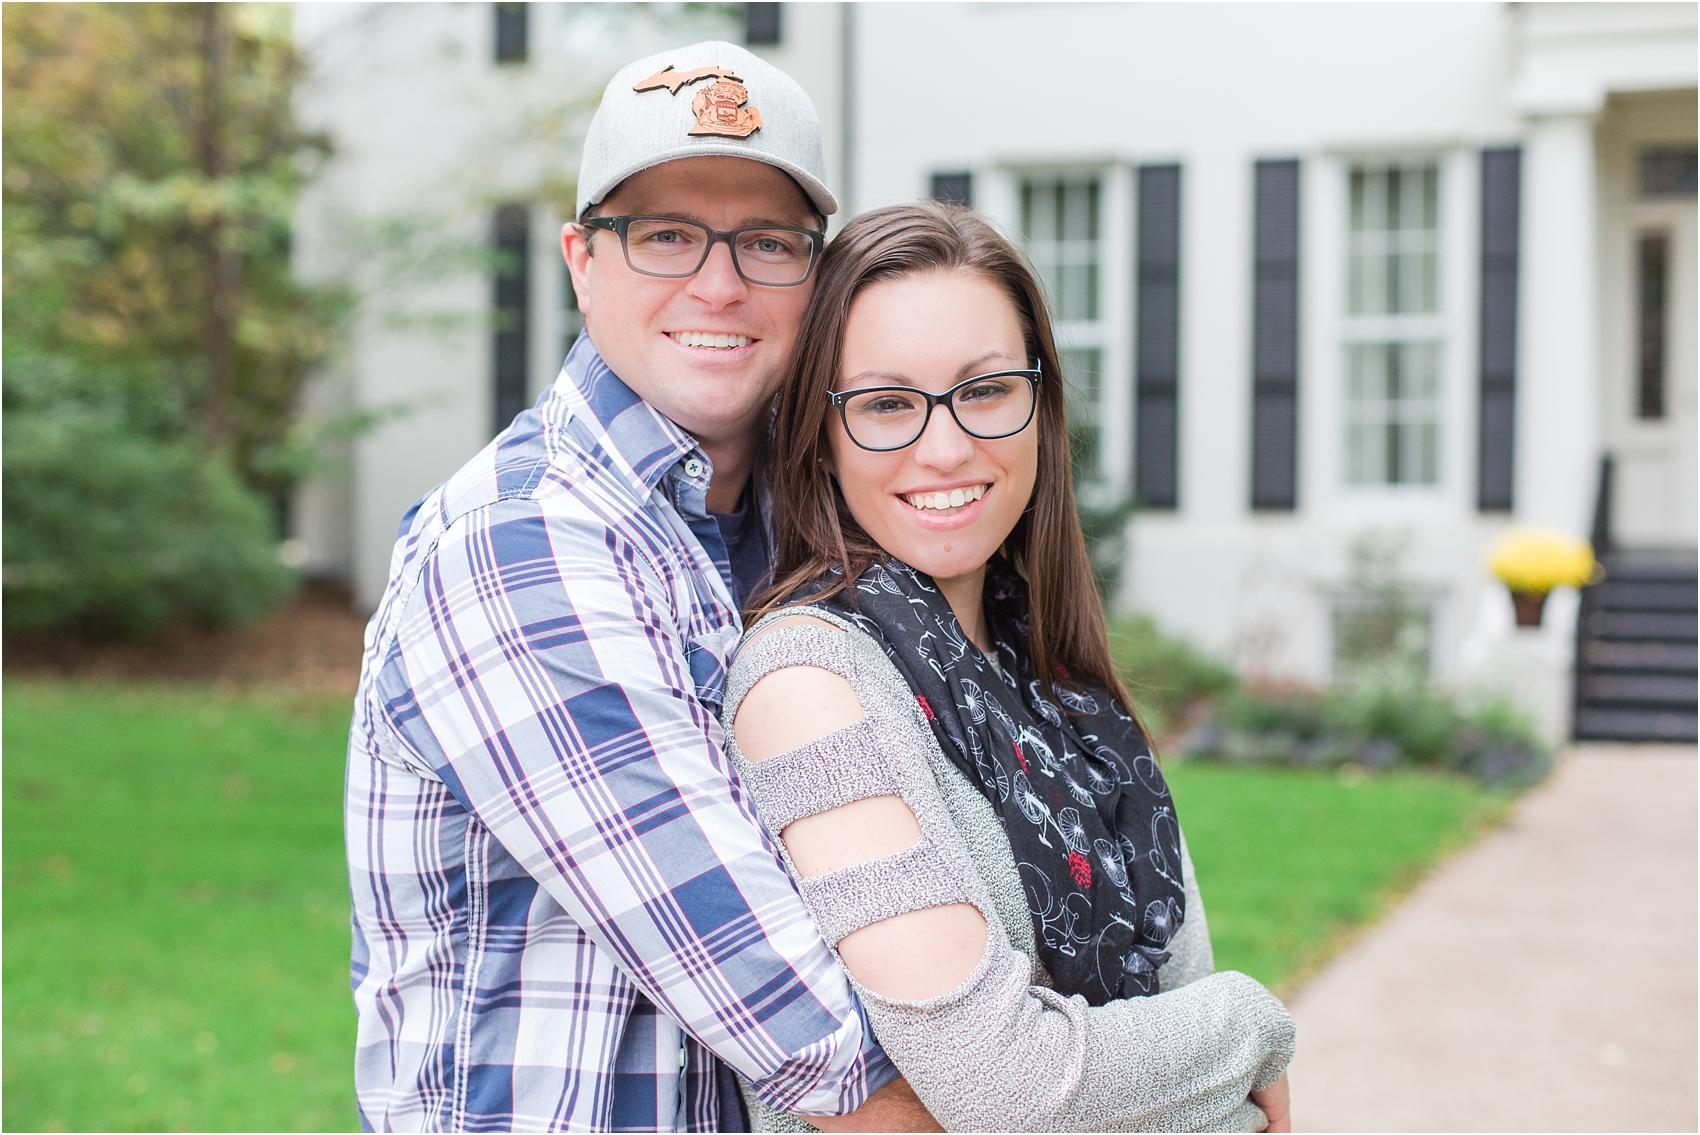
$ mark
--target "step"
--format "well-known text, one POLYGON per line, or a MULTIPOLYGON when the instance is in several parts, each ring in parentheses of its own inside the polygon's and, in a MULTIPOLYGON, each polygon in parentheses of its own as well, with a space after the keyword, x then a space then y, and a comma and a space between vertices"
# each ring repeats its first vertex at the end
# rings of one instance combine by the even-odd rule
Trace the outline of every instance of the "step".
POLYGON ((1602 565, 1609 575, 1632 575, 1638 578, 1694 578, 1700 574, 1700 562, 1694 549, 1650 549, 1628 550, 1621 549, 1602 556, 1602 565))
POLYGON ((1694 742, 1697 738, 1697 715, 1692 712, 1686 713, 1652 710, 1628 709, 1599 709, 1583 706, 1576 713, 1575 737, 1580 740, 1673 741, 1694 742))
POLYGON ((1694 644, 1683 643, 1647 641, 1585 640, 1580 661, 1586 670, 1684 671, 1694 676, 1700 660, 1700 652, 1694 644))
POLYGON ((1584 674, 1580 681, 1580 695, 1584 704, 1603 701, 1665 704, 1674 707, 1695 707, 1698 701, 1695 676, 1668 676, 1637 674, 1584 674))
POLYGON ((1695 612, 1697 604, 1697 590, 1693 580, 1686 583, 1644 580, 1617 580, 1609 578, 1589 590, 1589 599, 1597 609, 1695 612))
POLYGON ((1697 619, 1695 614, 1663 612, 1627 612, 1604 610, 1593 610, 1588 613, 1585 630, 1589 636, 1617 639, 1647 639, 1671 642, 1693 642, 1697 636, 1697 619))

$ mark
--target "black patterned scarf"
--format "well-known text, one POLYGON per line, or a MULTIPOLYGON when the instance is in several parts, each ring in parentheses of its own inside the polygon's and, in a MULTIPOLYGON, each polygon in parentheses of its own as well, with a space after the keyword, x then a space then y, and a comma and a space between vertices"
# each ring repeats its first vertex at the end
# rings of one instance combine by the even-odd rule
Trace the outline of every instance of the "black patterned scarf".
POLYGON ((873 565, 856 581, 853 597, 845 591, 822 603, 873 635, 906 679, 946 754, 986 796, 1004 824, 1029 902, 1040 959, 1063 995, 1081 994, 1090 1004, 1157 993, 1156 969, 1169 957, 1166 947, 1186 913, 1178 825, 1167 784, 1135 722, 1102 687, 1081 691, 1037 680, 1029 648, 1027 585, 1000 555, 987 566, 984 609, 997 650, 997 668, 966 638, 948 602, 929 577, 895 560, 873 565))

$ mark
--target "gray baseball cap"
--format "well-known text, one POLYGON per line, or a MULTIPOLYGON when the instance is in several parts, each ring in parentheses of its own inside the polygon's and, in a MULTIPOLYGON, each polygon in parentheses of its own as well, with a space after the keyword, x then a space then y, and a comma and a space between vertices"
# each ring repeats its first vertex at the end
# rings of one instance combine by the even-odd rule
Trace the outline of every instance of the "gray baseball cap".
POLYGON ((837 212, 837 202, 824 183, 824 159, 819 120, 809 96, 793 78, 740 46, 712 40, 654 55, 623 67, 608 84, 585 138, 577 191, 577 215, 601 201, 625 179, 641 171, 676 159, 703 156, 730 156, 765 162, 793 177, 824 216, 837 212))

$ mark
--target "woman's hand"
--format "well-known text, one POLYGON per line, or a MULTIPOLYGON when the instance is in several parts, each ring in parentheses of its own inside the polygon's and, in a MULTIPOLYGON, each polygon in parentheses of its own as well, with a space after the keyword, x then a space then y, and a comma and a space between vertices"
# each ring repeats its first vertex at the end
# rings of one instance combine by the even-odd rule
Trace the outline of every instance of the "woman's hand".
POLYGON ((1290 1096, 1288 1076, 1284 1073, 1268 1088, 1250 1093, 1251 1100, 1264 1111, 1268 1122, 1267 1133, 1291 1133, 1290 1096))

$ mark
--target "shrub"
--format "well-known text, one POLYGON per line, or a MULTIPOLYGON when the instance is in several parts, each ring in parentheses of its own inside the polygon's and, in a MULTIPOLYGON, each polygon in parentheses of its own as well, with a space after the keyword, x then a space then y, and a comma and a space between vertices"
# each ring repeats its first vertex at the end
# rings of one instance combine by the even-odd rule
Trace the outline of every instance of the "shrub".
POLYGON ((1491 785, 1523 785, 1540 779, 1550 767, 1550 759, 1527 720, 1506 703, 1494 702, 1471 710, 1426 686, 1385 684, 1329 691, 1295 690, 1276 692, 1240 689, 1215 703, 1209 716, 1179 741, 1178 750, 1185 757, 1238 763, 1333 767, 1351 764, 1373 769, 1401 766, 1430 767, 1469 775, 1491 785))
POLYGON ((1353 765, 1370 770, 1414 765, 1464 774, 1494 786, 1521 786, 1541 779, 1551 764, 1529 721, 1503 701, 1468 708, 1396 667, 1369 671, 1374 675, 1331 689, 1243 685, 1229 668, 1183 641, 1163 634, 1149 616, 1133 615, 1114 620, 1110 629, 1112 654, 1144 720, 1155 738, 1174 737, 1163 748, 1176 757, 1241 764, 1334 767, 1353 765))
POLYGON ((342 335, 350 298, 340 287, 308 287, 294 277, 290 253, 295 196, 330 145, 299 127, 292 109, 305 64, 295 51, 286 5, 70 4, 6 9, 0 270, 4 272, 5 621, 6 627, 134 636, 179 618, 215 624, 255 616, 289 591, 293 579, 279 562, 267 501, 283 501, 308 470, 308 432, 298 427, 305 376, 330 358, 342 335))
POLYGON ((213 625, 253 618, 290 593, 295 577, 279 560, 272 519, 257 495, 243 486, 227 462, 207 453, 192 436, 171 436, 169 406, 138 404, 122 374, 91 375, 67 360, 26 355, 16 349, 6 351, 4 477, 4 618, 8 630, 51 627, 93 636, 140 635, 178 618, 213 625))
POLYGON ((1152 619, 1144 615, 1128 615, 1113 621, 1110 627, 1110 646, 1117 668, 1149 729, 1158 737, 1169 733, 1182 725, 1189 708, 1235 689, 1239 683, 1230 668, 1207 656, 1184 641, 1164 635, 1152 619))

